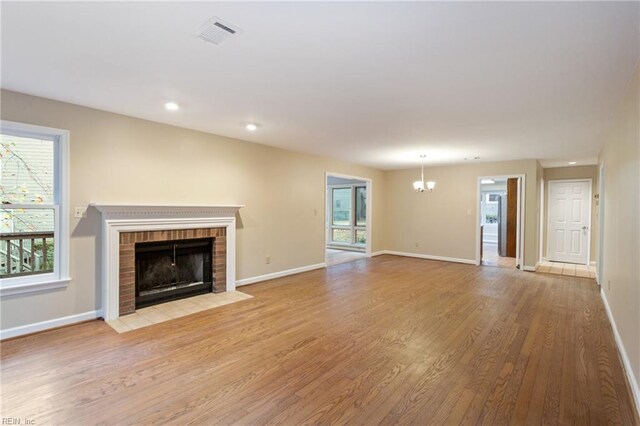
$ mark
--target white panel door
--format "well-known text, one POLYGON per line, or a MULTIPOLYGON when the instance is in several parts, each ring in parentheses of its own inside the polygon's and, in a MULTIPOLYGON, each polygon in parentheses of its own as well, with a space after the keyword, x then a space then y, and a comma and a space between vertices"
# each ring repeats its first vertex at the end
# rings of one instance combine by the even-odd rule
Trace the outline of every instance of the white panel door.
POLYGON ((580 264, 584 264, 588 262, 591 190, 589 181, 549 181, 548 218, 548 232, 547 241, 548 251, 547 256, 548 260, 580 264))

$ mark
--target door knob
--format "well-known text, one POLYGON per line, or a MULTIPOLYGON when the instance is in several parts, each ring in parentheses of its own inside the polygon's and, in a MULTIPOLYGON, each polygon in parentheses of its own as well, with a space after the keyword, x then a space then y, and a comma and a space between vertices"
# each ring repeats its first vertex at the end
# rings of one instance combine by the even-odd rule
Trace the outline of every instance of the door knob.
POLYGON ((583 230, 587 230, 589 228, 587 226, 583 226, 582 228, 583 230))

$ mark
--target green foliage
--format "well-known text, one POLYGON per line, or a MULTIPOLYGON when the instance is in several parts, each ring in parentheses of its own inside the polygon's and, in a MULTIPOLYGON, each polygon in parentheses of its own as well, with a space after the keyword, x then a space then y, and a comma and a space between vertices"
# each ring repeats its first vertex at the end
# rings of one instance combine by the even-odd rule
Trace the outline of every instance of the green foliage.
MULTIPOLYGON (((54 262, 54 240, 46 240, 47 255, 46 260, 47 269, 53 268, 54 262)), ((43 254, 43 246, 42 241, 38 242, 34 242, 33 249, 33 253, 43 254)))
POLYGON ((486 214, 485 218, 485 222, 488 223, 496 223, 498 222, 498 218, 497 214, 486 214))

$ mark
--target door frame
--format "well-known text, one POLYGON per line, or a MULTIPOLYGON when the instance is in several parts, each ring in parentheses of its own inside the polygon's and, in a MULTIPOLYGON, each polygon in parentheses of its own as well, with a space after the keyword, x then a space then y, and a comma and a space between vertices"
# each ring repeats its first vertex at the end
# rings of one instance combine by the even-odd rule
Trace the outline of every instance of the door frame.
POLYGON ((540 224, 539 228, 539 257, 538 264, 542 263, 542 262, 547 260, 546 255, 545 235, 546 229, 545 214, 547 214, 546 207, 545 199, 546 187, 547 187, 546 182, 543 177, 540 181, 540 202, 539 209, 537 215, 538 223, 540 224))
POLYGON ((486 179, 499 179, 520 178, 520 185, 518 193, 517 208, 517 222, 516 227, 519 232, 516 232, 516 270, 525 271, 524 258, 525 224, 526 174, 511 174, 509 175, 501 175, 477 176, 476 201, 476 207, 477 211, 476 220, 476 256, 475 261, 477 266, 481 265, 480 245, 482 244, 481 237, 481 211, 480 207, 481 199, 481 180, 486 179))
POLYGON ((599 168, 598 183, 598 239, 597 243, 598 247, 598 258, 596 264, 597 271, 596 278, 597 282, 601 287, 604 280, 603 269, 604 271, 604 225, 605 207, 604 203, 605 183, 605 174, 606 170, 604 164, 601 164, 599 168))
POLYGON ((328 224, 329 226, 329 210, 327 190, 330 186, 328 182, 329 176, 346 179, 353 179, 363 181, 366 183, 366 193, 367 201, 366 208, 367 222, 366 229, 367 241, 365 247, 365 255, 370 259, 372 251, 372 206, 373 202, 372 191, 372 179, 358 176, 349 175, 326 171, 325 173, 323 193, 324 195, 324 236, 325 234, 324 242, 325 264, 327 260, 327 247, 329 243, 328 224))
POLYGON ((577 179, 553 179, 547 181, 547 201, 546 211, 547 219, 546 221, 547 237, 545 249, 545 259, 549 261, 548 249, 549 247, 550 237, 548 234, 551 228, 550 223, 550 215, 549 208, 551 205, 550 198, 551 184, 555 182, 589 182, 589 192, 588 196, 589 202, 587 218, 589 230, 587 234, 587 257, 585 265, 589 267, 591 258, 591 238, 593 230, 592 229, 592 208, 593 182, 592 178, 579 178, 577 179))

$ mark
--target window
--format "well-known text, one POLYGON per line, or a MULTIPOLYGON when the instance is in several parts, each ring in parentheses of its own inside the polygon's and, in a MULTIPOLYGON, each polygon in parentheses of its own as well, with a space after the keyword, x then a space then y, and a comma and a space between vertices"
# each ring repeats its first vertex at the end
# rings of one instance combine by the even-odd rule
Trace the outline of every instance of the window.
POLYGON ((355 187, 356 207, 356 226, 366 226, 366 187, 355 187))
POLYGON ((366 186, 345 185, 343 186, 335 186, 330 188, 331 224, 329 238, 330 242, 345 245, 349 245, 362 246, 366 245, 367 231, 366 233, 367 218, 366 209, 367 195, 366 186))
POLYGON ((0 192, 1 198, 0 277, 2 281, 0 289, 2 295, 19 293, 63 286, 68 280, 68 232, 66 222, 63 218, 67 218, 67 188, 66 175, 68 144, 68 132, 60 130, 3 121, 1 125, 0 140, 0 192))
POLYGON ((497 214, 486 214, 484 223, 489 224, 497 223, 498 222, 498 218, 497 214))
POLYGON ((335 188, 332 190, 333 194, 333 225, 344 226, 350 226, 351 208, 351 201, 352 197, 351 192, 351 188, 335 188))
POLYGON ((489 203, 498 203, 499 197, 500 199, 500 194, 494 193, 488 193, 490 194, 486 194, 486 202, 489 203))

